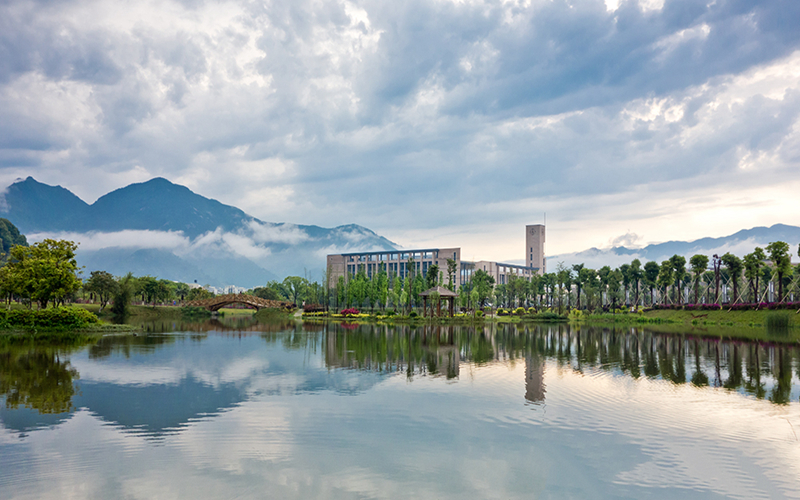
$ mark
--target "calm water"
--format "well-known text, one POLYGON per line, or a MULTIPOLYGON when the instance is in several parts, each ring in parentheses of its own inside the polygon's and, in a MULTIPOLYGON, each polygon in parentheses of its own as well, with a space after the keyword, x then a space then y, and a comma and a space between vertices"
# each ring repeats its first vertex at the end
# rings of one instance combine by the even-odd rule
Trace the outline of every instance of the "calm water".
POLYGON ((72 349, 0 348, 0 498, 192 498, 800 498, 800 350, 795 347, 683 338, 634 329, 549 327, 425 328, 350 327, 293 324, 258 324, 242 319, 224 322, 184 324, 156 323, 147 326, 147 336, 106 338, 96 345, 72 349))

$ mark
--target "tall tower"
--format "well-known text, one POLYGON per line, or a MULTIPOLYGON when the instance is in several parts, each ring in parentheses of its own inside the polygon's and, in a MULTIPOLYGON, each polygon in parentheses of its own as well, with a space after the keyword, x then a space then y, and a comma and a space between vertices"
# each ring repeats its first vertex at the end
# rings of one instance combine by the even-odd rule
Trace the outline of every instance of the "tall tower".
POLYGON ((539 224, 535 225, 526 225, 526 246, 525 250, 526 260, 527 267, 535 267, 539 269, 539 274, 543 274, 546 272, 545 251, 545 225, 539 224))

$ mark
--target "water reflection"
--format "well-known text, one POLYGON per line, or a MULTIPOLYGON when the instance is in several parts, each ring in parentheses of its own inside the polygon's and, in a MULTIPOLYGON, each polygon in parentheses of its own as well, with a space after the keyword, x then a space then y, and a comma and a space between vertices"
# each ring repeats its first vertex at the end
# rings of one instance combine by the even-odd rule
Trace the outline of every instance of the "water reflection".
POLYGON ((76 392, 73 381, 79 378, 77 370, 70 366, 68 358, 62 359, 58 349, 10 346, 0 350, 0 395, 4 396, 6 409, 15 409, 22 407, 35 410, 43 414, 60 414, 73 410, 72 399, 76 392))
MULTIPOLYGON (((494 325, 484 328, 453 326, 412 327, 281 322, 251 324, 213 320, 200 323, 182 323, 181 328, 194 328, 186 335, 109 336, 86 348, 86 363, 77 363, 91 370, 91 379, 81 381, 78 368, 70 362, 70 352, 54 348, 7 346, 0 349, 0 390, 6 410, 22 408, 34 410, 20 430, 59 421, 35 415, 70 414, 80 406, 124 427, 155 434, 178 430, 193 419, 225 410, 249 397, 239 381, 219 379, 228 364, 242 363, 242 353, 220 339, 234 337, 254 345, 280 346, 284 351, 300 351, 306 359, 320 355, 325 368, 374 372, 379 378, 401 373, 409 382, 418 377, 441 377, 447 380, 459 380, 465 363, 477 367, 516 360, 524 363, 524 399, 539 404, 546 400, 546 363, 579 373, 595 369, 626 377, 660 379, 679 385, 712 386, 785 405, 799 396, 796 373, 800 374, 800 350, 792 345, 704 339, 656 333, 643 329, 614 329, 560 325, 519 328, 513 325, 494 325)), ((330 372, 322 377, 308 377, 308 390, 330 389, 351 393, 370 387, 373 382, 354 382, 330 372)), ((251 361, 253 370, 242 375, 247 379, 296 372, 295 367, 281 367, 285 361, 270 358, 251 361)))
POLYGON ((584 327, 491 325, 485 328, 340 325, 295 322, 239 328, 209 322, 183 333, 109 337, 79 350, 0 347, 0 490, 3 498, 60 498, 81 490, 83 498, 149 498, 161 496, 260 498, 265 490, 280 498, 392 498, 412 493, 431 498, 495 497, 500 498, 632 498, 785 497, 794 494, 800 453, 791 429, 797 422, 799 351, 794 345, 722 341, 657 333, 649 330, 584 327))

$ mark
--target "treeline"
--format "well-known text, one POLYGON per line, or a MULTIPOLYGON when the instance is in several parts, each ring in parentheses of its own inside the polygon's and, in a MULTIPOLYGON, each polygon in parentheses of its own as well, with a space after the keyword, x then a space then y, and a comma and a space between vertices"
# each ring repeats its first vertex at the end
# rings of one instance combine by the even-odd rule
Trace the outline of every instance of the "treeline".
POLYGON ((480 269, 474 272, 469 283, 456 287, 454 261, 445 274, 433 265, 426 275, 414 272, 416 268, 413 258, 408 260, 408 276, 389 275, 383 265, 370 277, 363 268, 348 280, 340 277, 335 287, 328 291, 329 305, 334 307, 385 308, 405 309, 423 305, 419 293, 437 285, 445 287, 457 293, 457 302, 463 308, 481 308, 487 305, 512 308, 520 306, 563 310, 574 308, 589 310, 609 310, 623 307, 701 304, 719 305, 756 304, 767 302, 786 302, 800 292, 800 265, 792 268, 789 244, 779 241, 771 243, 764 248, 757 247, 742 259, 728 252, 721 256, 694 255, 688 259, 677 254, 659 263, 651 261, 643 263, 638 258, 615 268, 606 265, 596 270, 579 263, 569 267, 559 263, 554 272, 535 275, 529 280, 510 273, 506 283, 496 284, 494 278, 480 269))

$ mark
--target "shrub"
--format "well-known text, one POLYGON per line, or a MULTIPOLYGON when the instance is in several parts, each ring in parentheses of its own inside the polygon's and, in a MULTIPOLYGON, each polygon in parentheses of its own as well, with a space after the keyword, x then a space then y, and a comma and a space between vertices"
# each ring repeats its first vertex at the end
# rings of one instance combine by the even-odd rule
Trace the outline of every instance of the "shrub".
POLYGON ((341 316, 356 316, 360 314, 359 310, 355 308, 348 308, 340 311, 341 316))
POLYGON ((410 319, 411 318, 414 318, 418 316, 418 314, 417 312, 412 310, 409 314, 410 319))
POLYGON ((306 313, 310 313, 323 312, 325 311, 325 307, 319 304, 307 304, 303 306, 303 312, 306 313))
POLYGON ((504 316, 508 315, 508 311, 506 309, 502 308, 498 308, 495 313, 499 316, 504 316))
POLYGON ((49 309, 37 310, 1 310, 0 315, 0 323, 7 328, 46 329, 81 329, 99 323, 97 316, 90 312, 76 307, 54 307, 49 309))
POLYGON ((518 316, 520 316, 526 313, 526 311, 524 307, 520 306, 514 310, 514 314, 518 316))
POLYGON ((480 310, 476 311, 476 316, 478 317, 482 317, 484 316, 484 312, 480 310))

